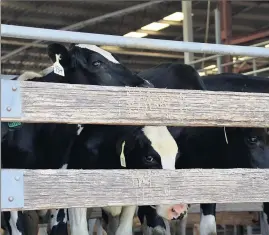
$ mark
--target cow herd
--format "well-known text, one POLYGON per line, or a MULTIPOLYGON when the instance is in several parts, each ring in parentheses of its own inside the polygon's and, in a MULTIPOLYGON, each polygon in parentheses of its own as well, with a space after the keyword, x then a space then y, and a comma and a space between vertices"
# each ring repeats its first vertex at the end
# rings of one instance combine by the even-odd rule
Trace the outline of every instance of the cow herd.
MULTIPOLYGON (((2 168, 33 169, 170 169, 206 168, 267 168, 269 164, 269 132, 266 128, 174 127, 159 126, 87 125, 81 123, 75 124, 37 123, 22 123, 18 124, 2 123, 1 129, 2 163, 2 168)), ((197 71, 192 66, 176 63, 166 63, 138 73, 134 73, 129 70, 112 54, 94 45, 80 44, 72 44, 68 49, 60 44, 54 43, 47 46, 48 55, 54 64, 40 73, 26 72, 14 80, 29 80, 39 82, 49 82, 91 85, 144 87, 143 89, 157 88, 246 92, 269 93, 269 80, 265 78, 247 76, 229 73, 200 77, 197 71)), ((182 224, 181 235, 185 235, 188 208, 192 205, 184 204, 173 204, 169 205, 127 206, 102 207, 103 219, 108 225, 108 235, 132 235, 133 218, 136 213, 141 222, 146 227, 145 234, 166 235, 169 228, 168 220, 180 220, 182 224)), ((61 208, 50 210, 50 228, 48 232, 51 235, 67 235, 67 224, 69 220, 71 235, 86 235, 90 234, 87 222, 87 208, 61 208)), ((216 204, 201 204, 200 235, 207 235, 216 234, 216 225, 215 214, 216 204)), ((22 211, 2 212, 10 235, 26 235, 22 219, 22 211)), ((264 202, 264 214, 269 216, 269 204, 264 202)))

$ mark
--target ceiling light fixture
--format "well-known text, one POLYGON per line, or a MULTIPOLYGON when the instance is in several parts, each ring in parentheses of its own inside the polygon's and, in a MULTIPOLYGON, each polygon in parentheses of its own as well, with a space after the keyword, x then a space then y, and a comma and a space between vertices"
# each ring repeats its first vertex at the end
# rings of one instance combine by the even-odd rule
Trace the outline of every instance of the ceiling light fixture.
POLYGON ((169 27, 170 25, 166 23, 152 22, 154 23, 151 23, 145 26, 141 27, 142 30, 147 30, 158 31, 165 28, 169 27))
POLYGON ((216 68, 216 65, 210 65, 206 67, 204 67, 205 70, 214 69, 216 68))
POLYGON ((140 38, 145 37, 149 34, 146 33, 138 32, 130 32, 122 36, 127 37, 133 37, 140 38))
POLYGON ((163 18, 163 20, 172 21, 182 21, 184 18, 184 14, 181 12, 176 12, 174 13, 173 13, 163 18))

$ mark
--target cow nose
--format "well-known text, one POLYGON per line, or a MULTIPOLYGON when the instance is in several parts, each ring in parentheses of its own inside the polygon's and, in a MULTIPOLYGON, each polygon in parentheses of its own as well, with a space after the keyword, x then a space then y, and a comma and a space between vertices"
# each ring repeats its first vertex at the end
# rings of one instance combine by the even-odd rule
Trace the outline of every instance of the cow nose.
POLYGON ((187 208, 185 204, 177 204, 179 205, 175 205, 169 209, 171 210, 168 213, 169 220, 170 219, 172 220, 177 219, 181 219, 185 216, 187 212, 187 208))

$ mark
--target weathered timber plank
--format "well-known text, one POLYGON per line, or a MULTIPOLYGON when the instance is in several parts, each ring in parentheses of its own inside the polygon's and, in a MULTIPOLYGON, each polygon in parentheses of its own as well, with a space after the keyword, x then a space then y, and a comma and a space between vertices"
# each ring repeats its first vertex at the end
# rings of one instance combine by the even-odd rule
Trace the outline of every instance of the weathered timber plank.
POLYGON ((89 86, 65 84, 44 83, 24 81, 19 83, 21 92, 22 105, 23 113, 21 118, 2 118, 2 121, 42 122, 86 123, 103 124, 119 124, 185 126, 230 126, 269 127, 269 94, 230 92, 200 91, 190 90, 175 90, 146 88, 89 86))
POLYGON ((178 170, 173 171, 167 170, 61 170, 24 170, 24 210, 52 208, 87 207, 92 207, 120 205, 149 205, 179 203, 183 202, 190 203, 225 203, 258 202, 269 201, 269 169, 198 169, 178 170))

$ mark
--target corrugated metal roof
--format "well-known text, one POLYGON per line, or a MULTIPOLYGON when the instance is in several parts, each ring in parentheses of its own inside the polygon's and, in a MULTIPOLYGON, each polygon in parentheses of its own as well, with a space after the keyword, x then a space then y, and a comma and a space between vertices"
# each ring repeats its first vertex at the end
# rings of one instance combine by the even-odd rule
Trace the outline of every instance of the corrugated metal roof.
MULTIPOLYGON (((2 13, 2 23, 7 24, 45 28, 58 29, 75 23, 139 4, 146 2, 144 1, 1 1, 2 13)), ((164 17, 176 11, 181 11, 181 3, 178 1, 165 1, 151 7, 120 17, 116 17, 84 27, 76 31, 118 35, 123 35, 131 31, 138 30, 143 26, 157 20, 161 20, 164 17)), ((252 1, 232 1, 233 21, 233 38, 240 37, 253 33, 260 30, 269 30, 269 24, 268 17, 269 5, 268 1, 264 2, 252 1)), ((123 63, 132 70, 137 71, 151 67, 163 62, 179 61, 183 63, 183 53, 175 53, 156 51, 136 50, 121 48, 115 48, 111 51, 117 54, 123 63)), ((25 70, 31 70, 38 71, 52 64, 46 54, 46 46, 41 45, 35 45, 13 56, 2 62, 2 74, 19 74, 25 70)), ((207 1, 193 1, 193 32, 195 42, 204 42, 207 10, 207 1)), ((153 38, 175 40, 183 40, 182 23, 173 23, 173 25, 158 32, 150 32, 149 38, 153 38)), ((13 38, 2 38, 2 57, 31 41, 13 38)), ((214 9, 217 3, 212 0, 211 5, 210 24, 208 42, 215 43, 214 20, 214 9)), ((268 66, 269 62, 264 59, 258 59, 258 66, 268 66)), ((249 44, 253 44, 262 41, 269 40, 269 37, 250 42, 249 44)), ((201 58, 203 54, 195 54, 196 59, 201 58)), ((211 60, 206 62, 206 65, 211 64, 216 62, 211 60)), ((251 66, 252 61, 248 62, 251 66)), ((199 69, 199 63, 196 67, 199 69)))

